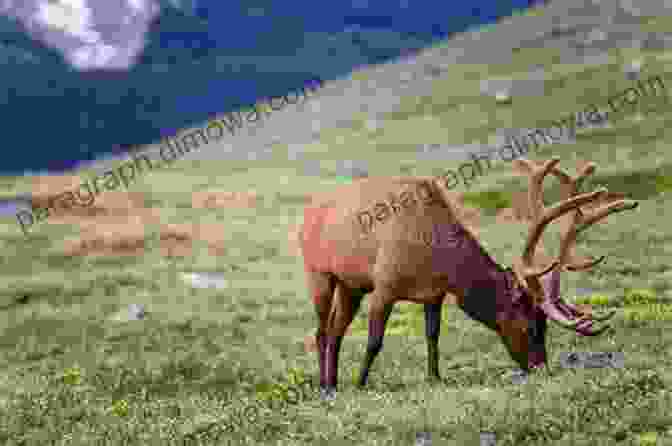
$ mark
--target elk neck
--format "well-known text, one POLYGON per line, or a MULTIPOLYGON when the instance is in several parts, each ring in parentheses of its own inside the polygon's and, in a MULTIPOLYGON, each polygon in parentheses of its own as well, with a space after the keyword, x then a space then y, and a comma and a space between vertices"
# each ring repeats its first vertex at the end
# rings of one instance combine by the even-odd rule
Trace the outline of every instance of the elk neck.
POLYGON ((461 309, 472 318, 484 324, 490 328, 496 329, 497 313, 511 307, 514 299, 516 285, 515 276, 510 268, 505 268, 496 263, 474 237, 470 234, 466 236, 469 242, 469 255, 462 259, 465 263, 465 273, 461 274, 457 286, 463 297, 460 304, 461 309))

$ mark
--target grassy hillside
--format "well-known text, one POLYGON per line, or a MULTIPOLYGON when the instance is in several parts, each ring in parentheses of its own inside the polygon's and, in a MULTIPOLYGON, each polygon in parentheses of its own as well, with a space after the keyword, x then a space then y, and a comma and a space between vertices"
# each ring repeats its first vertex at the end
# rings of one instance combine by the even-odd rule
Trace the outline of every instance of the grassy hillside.
MULTIPOLYGON (((179 162, 146 175, 130 188, 147 194, 146 204, 161 211, 161 223, 223 224, 224 251, 217 257, 201 246, 187 257, 162 257, 157 232, 149 226, 144 256, 71 257, 62 253, 58 242, 77 233, 71 226, 40 224, 25 238, 14 220, 4 218, 0 225, 0 308, 0 443, 9 445, 78 444, 161 445, 165 444, 412 445, 417 432, 428 431, 436 445, 478 445, 479 432, 495 432, 498 446, 672 444, 672 269, 672 186, 669 149, 672 108, 666 100, 641 101, 637 109, 612 116, 612 127, 579 133, 576 144, 544 146, 535 159, 559 155, 571 170, 576 160, 595 160, 599 167, 591 186, 605 185, 641 201, 639 208, 593 228, 579 243, 579 252, 608 255, 608 260, 594 271, 564 276, 563 293, 572 299, 581 287, 598 291, 580 301, 617 308, 613 331, 598 338, 581 338, 552 325, 548 337, 551 374, 541 373, 524 385, 513 385, 506 375, 513 365, 496 335, 466 317, 460 310, 446 304, 440 346, 443 384, 424 383, 426 352, 420 306, 399 305, 392 317, 384 348, 373 369, 368 390, 360 391, 352 384, 365 350, 365 310, 360 313, 343 345, 340 394, 336 402, 320 402, 311 381, 317 372, 315 353, 304 352, 303 339, 315 329, 314 311, 304 287, 301 261, 290 250, 286 234, 300 219, 304 194, 331 190, 340 181, 334 174, 337 160, 356 159, 369 163, 372 175, 437 174, 455 164, 416 160, 417 145, 487 143, 499 127, 537 127, 593 104, 604 110, 608 97, 629 87, 621 67, 637 56, 645 58, 645 75, 660 75, 672 86, 672 53, 611 50, 609 63, 595 67, 560 65, 553 51, 521 49, 509 65, 453 66, 448 77, 434 81, 432 96, 408 98, 373 131, 366 130, 365 116, 350 129, 336 128, 323 131, 320 142, 309 146, 310 158, 322 162, 323 176, 307 176, 298 163, 287 161, 288 147, 274 146, 275 160, 255 162, 179 162), (479 92, 479 80, 496 76, 522 78, 532 64, 543 65, 548 76, 543 97, 514 97, 510 104, 499 104, 479 92), (193 209, 192 193, 207 190, 245 191, 253 188, 262 200, 252 209, 193 209), (566 351, 621 351, 626 358, 623 369, 562 369, 557 356, 566 351), (224 272, 229 286, 219 289, 194 289, 180 281, 179 272, 224 272), (150 315, 143 321, 115 322, 111 316, 131 303, 144 303, 150 315)), ((525 186, 506 163, 500 163, 470 187, 469 201, 490 210, 506 206, 508 194, 525 186)), ((524 225, 496 223, 492 212, 486 213, 479 229, 484 244, 499 263, 508 264, 522 252, 524 225)), ((3 179, 4 194, 28 191, 27 179, 3 179)), ((546 246, 557 246, 557 234, 551 231, 546 246)))

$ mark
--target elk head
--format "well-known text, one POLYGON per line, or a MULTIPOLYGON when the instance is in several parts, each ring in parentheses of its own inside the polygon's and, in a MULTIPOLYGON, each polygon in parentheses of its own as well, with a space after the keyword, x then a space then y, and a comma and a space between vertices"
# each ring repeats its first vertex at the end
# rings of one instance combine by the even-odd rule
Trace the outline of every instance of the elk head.
POLYGON ((636 208, 637 201, 617 199, 587 213, 580 206, 598 203, 610 195, 604 187, 590 193, 578 194, 580 182, 595 171, 595 163, 589 163, 574 177, 557 168, 560 158, 554 158, 542 164, 525 159, 516 160, 517 166, 529 175, 529 202, 531 219, 530 227, 522 257, 507 271, 504 282, 507 298, 503 303, 498 305, 496 327, 510 354, 523 370, 543 366, 546 362, 545 333, 547 319, 581 335, 590 336, 599 335, 607 329, 608 324, 596 329, 595 322, 603 322, 613 316, 613 312, 606 314, 590 314, 563 300, 560 294, 560 274, 561 270, 578 271, 592 268, 604 260, 604 255, 596 259, 580 260, 573 255, 573 248, 578 234, 610 214, 636 208), (544 266, 535 265, 535 250, 543 232, 550 222, 561 217, 567 219, 562 230, 561 245, 558 258, 544 266), (543 180, 550 172, 561 181, 562 201, 549 208, 545 207, 543 199, 543 180))

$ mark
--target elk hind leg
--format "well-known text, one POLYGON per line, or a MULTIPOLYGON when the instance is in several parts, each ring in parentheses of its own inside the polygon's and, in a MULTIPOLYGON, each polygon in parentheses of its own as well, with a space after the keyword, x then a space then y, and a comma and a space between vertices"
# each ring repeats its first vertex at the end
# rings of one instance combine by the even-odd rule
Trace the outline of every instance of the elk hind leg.
POLYGON ((347 287, 342 282, 338 282, 335 288, 334 297, 327 325, 326 348, 325 373, 325 389, 330 393, 335 393, 338 383, 338 372, 339 356, 343 337, 359 309, 365 290, 354 290, 347 287))
POLYGON ((326 354, 326 338, 330 312, 333 300, 335 285, 336 282, 334 276, 329 273, 306 271, 306 277, 308 288, 314 303, 318 319, 318 327, 315 336, 320 374, 320 387, 326 386, 326 370, 325 366, 326 354))

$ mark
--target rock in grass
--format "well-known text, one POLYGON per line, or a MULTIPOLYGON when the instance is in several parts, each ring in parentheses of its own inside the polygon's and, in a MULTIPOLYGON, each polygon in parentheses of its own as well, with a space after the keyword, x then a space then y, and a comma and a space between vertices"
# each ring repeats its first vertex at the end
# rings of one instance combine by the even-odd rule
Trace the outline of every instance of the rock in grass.
POLYGON ((624 69, 625 74, 627 79, 631 81, 638 80, 640 78, 641 70, 643 63, 641 59, 637 59, 630 62, 624 69))
POLYGON ((416 435, 415 446, 430 446, 432 445, 431 434, 428 432, 418 432, 416 435))
POLYGON ((511 96, 508 92, 504 91, 500 91, 495 94, 495 100, 497 104, 505 105, 506 104, 511 104, 512 100, 511 96))
POLYGON ((343 160, 337 167, 336 172, 338 176, 348 177, 353 178, 364 178, 369 176, 368 170, 365 163, 360 161, 348 160, 343 160))
POLYGON ((495 433, 489 432, 482 432, 480 435, 480 446, 496 446, 496 440, 495 433))
POLYGON ((535 65, 527 74, 524 78, 495 78, 485 79, 480 82, 480 91, 482 95, 493 96, 498 104, 510 104, 513 96, 522 97, 541 97, 546 95, 545 87, 547 76, 543 68, 535 65))
POLYGON ((128 311, 129 316, 129 320, 140 320, 144 319, 146 315, 145 306, 144 304, 129 304, 128 311))
POLYGON ((516 369, 511 373, 510 378, 511 382, 516 385, 523 384, 524 384, 528 381, 529 377, 529 373, 528 373, 521 369, 516 369))
POLYGON ((123 322, 143 320, 147 316, 146 310, 144 304, 129 304, 127 308, 119 311, 110 317, 110 320, 116 322, 123 322))
POLYGON ((228 280, 220 273, 210 273, 206 272, 204 273, 182 273, 181 276, 182 280, 193 287, 202 289, 207 288, 228 288, 228 280))

